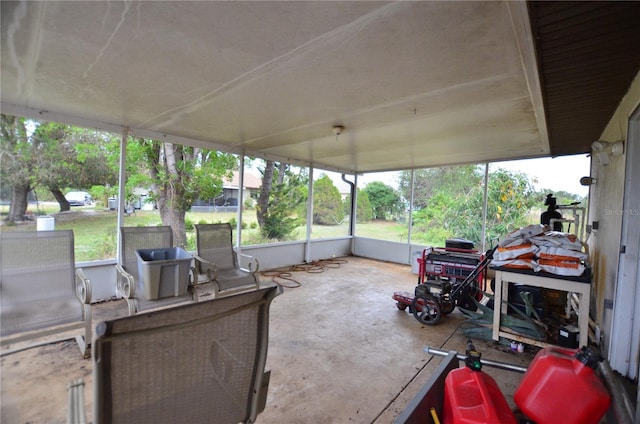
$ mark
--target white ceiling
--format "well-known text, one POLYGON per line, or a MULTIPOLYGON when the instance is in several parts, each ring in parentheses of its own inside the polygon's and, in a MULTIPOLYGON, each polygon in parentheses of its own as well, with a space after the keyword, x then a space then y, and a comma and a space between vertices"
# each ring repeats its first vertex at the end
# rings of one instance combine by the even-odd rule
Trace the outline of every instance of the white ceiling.
POLYGON ((116 131, 127 125, 136 135, 293 162, 352 173, 427 167, 437 165, 542 156, 550 152, 526 4, 522 2, 370 2, 366 1, 156 2, 149 1, 121 2, 2 2, 1 88, 2 112, 116 131), (332 131, 334 124, 346 127, 337 141, 332 131))

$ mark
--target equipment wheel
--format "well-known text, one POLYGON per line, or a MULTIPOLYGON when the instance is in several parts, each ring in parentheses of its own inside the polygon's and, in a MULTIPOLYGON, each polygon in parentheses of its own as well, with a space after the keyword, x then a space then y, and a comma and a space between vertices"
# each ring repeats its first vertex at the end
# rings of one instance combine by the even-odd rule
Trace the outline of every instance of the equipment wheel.
POLYGON ((468 295, 464 295, 456 302, 458 307, 471 311, 477 311, 478 308, 477 305, 472 297, 468 295))
POLYGON ((435 297, 427 292, 416 296, 412 302, 412 313, 417 320, 423 324, 428 325, 436 325, 439 321, 441 317, 441 309, 440 305, 435 297))
POLYGON ((447 315, 451 313, 452 313, 456 306, 454 301, 450 299, 451 300, 442 300, 440 304, 441 308, 441 314, 443 315, 447 315))

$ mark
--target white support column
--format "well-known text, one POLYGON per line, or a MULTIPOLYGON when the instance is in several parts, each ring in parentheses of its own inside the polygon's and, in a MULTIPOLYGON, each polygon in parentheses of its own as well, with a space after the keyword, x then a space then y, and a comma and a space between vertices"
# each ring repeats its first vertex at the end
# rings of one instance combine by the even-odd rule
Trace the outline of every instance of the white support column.
POLYGON ((486 246, 486 225, 487 221, 488 201, 488 189, 489 167, 488 161, 485 165, 484 187, 483 206, 482 229, 482 240, 481 244, 482 248, 481 252, 485 253, 487 249, 486 246))
POLYGON ((309 181, 308 185, 307 220, 306 233, 305 256, 305 262, 310 263, 310 246, 311 232, 313 221, 313 166, 309 166, 309 181))
POLYGON ((126 152, 127 140, 130 132, 129 127, 124 127, 120 147, 119 176, 118 198, 117 227, 116 231, 117 235, 117 260, 120 261, 121 255, 122 243, 120 231, 120 227, 124 226, 124 210, 126 176, 126 152))
POLYGON ((410 180, 411 189, 410 192, 409 217, 407 221, 408 223, 408 244, 411 245, 412 239, 412 229, 413 225, 412 216, 414 201, 414 192, 415 174, 414 169, 411 169, 410 180))
POLYGON ((239 185, 238 208, 237 217, 236 240, 236 244, 238 252, 241 252, 241 235, 242 229, 243 207, 244 201, 243 197, 244 187, 244 161, 245 157, 242 153, 240 156, 239 171, 239 185))

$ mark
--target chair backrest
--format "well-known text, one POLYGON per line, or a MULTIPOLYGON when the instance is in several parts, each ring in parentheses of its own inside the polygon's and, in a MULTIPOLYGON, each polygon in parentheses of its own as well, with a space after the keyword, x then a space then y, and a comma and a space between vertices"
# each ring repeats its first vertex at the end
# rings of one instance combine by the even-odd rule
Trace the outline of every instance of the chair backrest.
POLYGON ((173 247, 173 235, 171 227, 167 226, 157 226, 153 227, 120 227, 121 235, 121 255, 119 263, 129 273, 133 276, 136 282, 139 281, 136 250, 142 249, 163 248, 173 247))
POLYGON ((220 224, 199 224, 195 225, 196 231, 197 255, 208 261, 215 263, 219 270, 224 270, 238 267, 236 254, 233 248, 232 235, 232 229, 230 223, 224 223, 220 224))
POLYGON ((82 320, 84 315, 83 308, 75 293, 75 275, 74 236, 72 230, 57 230, 55 231, 40 231, 0 232, 0 300, 2 313, 1 332, 3 336, 14 333, 16 329, 20 331, 39 329, 73 321, 82 320), (48 314, 43 308, 51 308, 48 314))
POLYGON ((98 323, 93 346, 95 422, 214 423, 234 423, 252 421, 263 408, 268 375, 265 371, 268 340, 269 310, 272 299, 282 291, 277 286, 258 290, 98 323))

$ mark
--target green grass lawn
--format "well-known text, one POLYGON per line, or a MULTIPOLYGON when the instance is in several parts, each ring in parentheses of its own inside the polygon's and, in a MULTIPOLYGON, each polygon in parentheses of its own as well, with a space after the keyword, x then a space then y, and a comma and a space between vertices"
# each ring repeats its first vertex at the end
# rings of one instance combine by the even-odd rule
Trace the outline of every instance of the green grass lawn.
MULTIPOLYGON (((76 262, 81 262, 105 259, 114 259, 116 255, 116 238, 117 216, 115 211, 109 211, 101 207, 73 207, 70 212, 58 213, 59 207, 54 203, 43 203, 37 209, 32 204, 27 211, 33 213, 34 221, 26 224, 0 226, 1 231, 34 231, 37 225, 35 218, 40 215, 50 215, 55 218, 55 229, 72 229, 74 233, 76 262)), ((356 233, 360 236, 399 242, 407 242, 407 224, 388 221, 373 221, 357 224, 356 233)), ((187 250, 195 250, 195 231, 191 224, 231 222, 236 219, 236 213, 200 213, 189 212, 186 217, 187 227, 187 250)), ((261 236, 257 223, 256 215, 254 210, 243 211, 242 245, 248 245, 269 243, 261 236)), ((135 215, 124 217, 125 226, 145 226, 162 225, 158 211, 136 211, 135 215)), ((339 237, 346 236, 348 232, 348 224, 337 225, 312 225, 311 239, 339 237)), ((306 228, 304 225, 297 228, 292 235, 291 240, 304 240, 306 236, 306 228)), ((0 206, 0 215, 7 215, 8 206, 0 206)), ((414 242, 425 243, 415 239, 414 242)))

